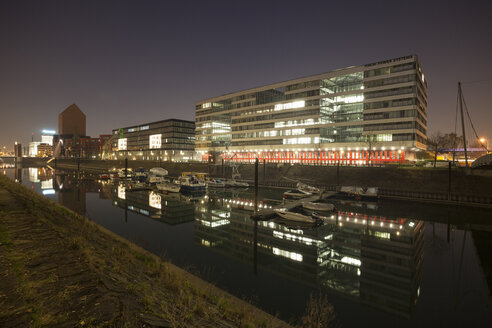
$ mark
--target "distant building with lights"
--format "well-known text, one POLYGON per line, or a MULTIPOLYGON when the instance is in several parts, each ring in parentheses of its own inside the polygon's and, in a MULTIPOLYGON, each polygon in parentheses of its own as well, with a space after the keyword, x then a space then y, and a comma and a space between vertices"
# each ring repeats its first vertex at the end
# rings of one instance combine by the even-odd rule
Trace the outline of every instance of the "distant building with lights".
MULTIPOLYGON (((105 147, 110 150, 110 140, 113 135, 105 134, 99 135, 99 137, 92 138, 86 135, 86 116, 77 105, 72 104, 59 114, 58 119, 58 134, 54 135, 52 139, 55 157, 77 158, 102 159, 102 152, 105 147)), ((55 131, 43 130, 42 139, 48 141, 50 134, 55 131)))
POLYGON ((74 158, 81 158, 100 159, 102 151, 103 146, 108 142, 112 135, 101 135, 97 138, 86 137, 78 138, 66 139, 64 143, 65 157, 74 158))
POLYGON ((16 142, 14 144, 14 156, 17 157, 22 157, 23 153, 22 152, 22 145, 20 143, 16 142))
POLYGON ((396 163, 412 158, 416 151, 426 149, 427 113, 427 81, 416 55, 412 55, 360 66, 354 66, 325 73, 268 85, 203 100, 196 103, 196 148, 204 160, 215 160, 219 158, 240 162, 252 162, 256 158, 275 163, 350 164, 354 165, 396 163))
POLYGON ((194 149, 195 147, 195 123, 192 121, 188 121, 176 119, 165 120, 116 129, 112 130, 112 144, 111 159, 127 159, 174 161, 180 162, 193 160, 197 159, 194 149))

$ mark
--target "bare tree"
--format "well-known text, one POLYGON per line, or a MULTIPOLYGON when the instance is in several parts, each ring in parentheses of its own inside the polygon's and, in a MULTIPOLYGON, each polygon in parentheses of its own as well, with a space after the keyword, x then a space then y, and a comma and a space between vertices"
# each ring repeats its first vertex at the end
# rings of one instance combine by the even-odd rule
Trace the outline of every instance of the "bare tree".
POLYGON ((366 135, 364 139, 364 140, 368 147, 369 153, 369 163, 372 164, 372 151, 376 146, 378 144, 377 135, 366 135))
POLYGON ((438 153, 443 151, 447 149, 454 149, 464 142, 462 138, 457 136, 455 133, 442 134, 439 130, 430 136, 427 140, 428 144, 431 148, 431 150, 434 154, 434 167, 436 167, 437 155, 438 153))

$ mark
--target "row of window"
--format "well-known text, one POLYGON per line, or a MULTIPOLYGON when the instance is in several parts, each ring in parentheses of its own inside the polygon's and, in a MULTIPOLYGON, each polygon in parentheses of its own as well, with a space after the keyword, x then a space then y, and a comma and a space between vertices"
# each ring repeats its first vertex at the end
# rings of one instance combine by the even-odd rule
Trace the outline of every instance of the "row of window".
POLYGON ((411 109, 413 110, 405 110, 386 112, 374 113, 364 114, 363 117, 365 121, 368 120, 392 119, 395 118, 412 117, 416 116, 417 112, 415 109, 411 109))
POLYGON ((364 98, 369 99, 385 97, 393 96, 403 94, 415 93, 415 86, 409 86, 411 87, 407 87, 388 89, 379 91, 369 92, 364 93, 364 98))
POLYGON ((398 72, 416 69, 416 62, 409 62, 411 63, 407 63, 390 66, 385 67, 377 69, 370 70, 366 70, 364 73, 365 78, 382 75, 385 75, 398 72))
POLYGON ((414 105, 416 101, 415 98, 405 98, 403 99, 398 99, 385 101, 366 103, 364 103, 364 109, 378 109, 382 108, 399 107, 405 106, 414 105))
POLYGON ((397 77, 386 78, 370 81, 365 82, 364 84, 364 88, 369 88, 385 86, 395 84, 410 82, 415 81, 417 76, 414 74, 409 74, 411 75, 395 76, 397 77))

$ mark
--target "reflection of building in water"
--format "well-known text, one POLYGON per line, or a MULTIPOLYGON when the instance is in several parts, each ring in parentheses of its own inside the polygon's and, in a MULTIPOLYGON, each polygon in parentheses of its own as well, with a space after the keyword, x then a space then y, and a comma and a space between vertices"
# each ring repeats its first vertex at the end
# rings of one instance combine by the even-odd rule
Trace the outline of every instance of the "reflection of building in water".
MULTIPOLYGON (((422 274, 423 248, 423 221, 403 219, 390 219, 383 217, 341 211, 331 216, 322 226, 289 227, 281 221, 259 221, 257 231, 257 265, 263 269, 274 272, 316 287, 323 286, 331 290, 394 314, 410 317, 416 303, 422 274)), ((195 242, 248 263, 254 263, 254 222, 249 219, 249 212, 231 208, 223 199, 211 199, 204 204, 196 204, 195 242)))
POLYGON ((15 181, 22 182, 22 171, 23 171, 22 167, 18 167, 14 169, 14 175, 15 181))
POLYGON ((29 181, 33 183, 40 183, 41 191, 43 195, 51 195, 55 194, 53 179, 53 170, 46 168, 28 168, 29 176, 29 181))
POLYGON ((45 168, 28 168, 29 176, 29 181, 33 183, 38 183, 40 182, 49 180, 53 178, 53 172, 51 169, 45 168))
POLYGON ((66 175, 57 175, 55 180, 58 187, 58 202, 64 206, 72 210, 81 215, 85 216, 86 212, 86 193, 95 193, 100 191, 98 183, 94 181, 88 180, 78 180, 76 176, 72 176, 68 174, 66 175))
POLYGON ((79 186, 68 183, 62 185, 64 186, 58 191, 58 202, 62 205, 68 208, 81 215, 85 216, 86 212, 86 198, 87 188, 85 183, 81 183, 79 186))
POLYGON ((177 224, 194 221, 194 204, 188 201, 180 194, 172 194, 166 195, 153 191, 127 191, 124 185, 113 186, 112 193, 113 205, 132 211, 169 224, 177 224))

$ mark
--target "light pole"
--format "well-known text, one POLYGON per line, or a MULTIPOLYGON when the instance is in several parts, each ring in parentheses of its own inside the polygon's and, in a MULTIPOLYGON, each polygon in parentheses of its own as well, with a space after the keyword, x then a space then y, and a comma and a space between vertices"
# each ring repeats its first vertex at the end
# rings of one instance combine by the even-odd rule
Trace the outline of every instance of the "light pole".
POLYGON ((486 149, 488 153, 488 139, 483 137, 482 136, 479 140, 480 144, 484 147, 486 148, 486 149))

